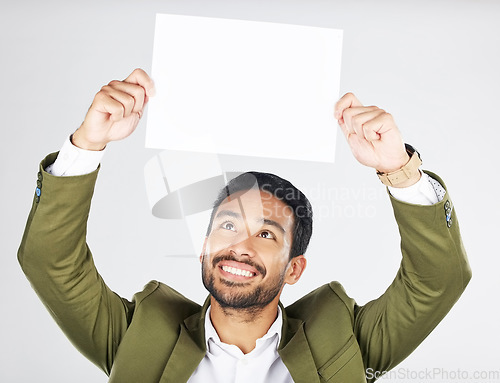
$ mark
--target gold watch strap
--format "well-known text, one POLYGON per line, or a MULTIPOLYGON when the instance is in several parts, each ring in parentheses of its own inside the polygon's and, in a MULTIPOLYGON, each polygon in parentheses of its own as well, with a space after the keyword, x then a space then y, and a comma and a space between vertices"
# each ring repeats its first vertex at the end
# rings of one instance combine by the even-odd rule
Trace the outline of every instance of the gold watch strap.
POLYGON ((384 185, 391 186, 396 186, 402 183, 411 178, 419 171, 419 167, 423 164, 417 151, 412 148, 413 152, 407 164, 398 170, 388 173, 377 172, 378 177, 384 185))

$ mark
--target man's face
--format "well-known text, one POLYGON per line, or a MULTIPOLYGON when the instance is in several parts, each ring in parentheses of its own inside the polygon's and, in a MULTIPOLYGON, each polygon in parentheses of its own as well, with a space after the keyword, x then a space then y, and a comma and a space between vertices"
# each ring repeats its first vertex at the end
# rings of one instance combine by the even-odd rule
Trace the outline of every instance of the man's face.
POLYGON ((224 200, 215 213, 210 234, 206 240, 202 257, 202 275, 204 285, 221 306, 225 307, 245 309, 253 308, 257 309, 265 307, 279 295, 287 278, 287 271, 289 264, 289 256, 292 239, 293 215, 291 208, 268 192, 253 189, 233 194, 224 200))

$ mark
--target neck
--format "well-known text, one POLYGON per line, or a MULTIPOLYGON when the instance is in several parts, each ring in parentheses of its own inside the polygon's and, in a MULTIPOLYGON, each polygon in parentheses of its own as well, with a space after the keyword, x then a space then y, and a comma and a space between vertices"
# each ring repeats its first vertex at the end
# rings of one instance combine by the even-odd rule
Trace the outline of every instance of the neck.
POLYGON ((236 309, 223 307, 211 296, 211 303, 210 318, 215 329, 221 341, 227 344, 231 344, 235 345, 245 354, 250 352, 256 347, 256 340, 265 335, 278 316, 278 297, 265 307, 261 308, 236 309))

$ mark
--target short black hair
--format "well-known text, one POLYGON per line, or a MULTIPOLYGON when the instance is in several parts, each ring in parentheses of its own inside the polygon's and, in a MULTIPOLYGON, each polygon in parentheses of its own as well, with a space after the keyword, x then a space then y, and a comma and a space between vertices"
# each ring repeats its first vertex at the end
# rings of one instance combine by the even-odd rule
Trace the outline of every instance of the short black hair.
POLYGON ((227 185, 221 189, 214 203, 206 236, 208 237, 211 231, 213 221, 216 211, 222 202, 228 197, 236 192, 249 190, 255 187, 257 182, 259 190, 270 192, 275 197, 283 202, 292 209, 294 218, 292 238, 292 244, 289 257, 291 259, 297 256, 304 254, 308 246, 312 232, 312 220, 313 216, 312 207, 306 196, 290 182, 274 174, 251 171, 243 173, 229 181, 227 185))

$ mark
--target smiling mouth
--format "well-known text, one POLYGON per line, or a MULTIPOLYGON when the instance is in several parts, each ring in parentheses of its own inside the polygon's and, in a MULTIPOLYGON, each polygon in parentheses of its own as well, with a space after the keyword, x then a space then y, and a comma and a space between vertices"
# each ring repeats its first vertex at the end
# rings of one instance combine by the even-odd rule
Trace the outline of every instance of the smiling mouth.
POLYGON ((219 267, 225 272, 236 276, 238 276, 250 278, 255 276, 257 274, 246 270, 245 270, 229 266, 223 265, 219 267))

